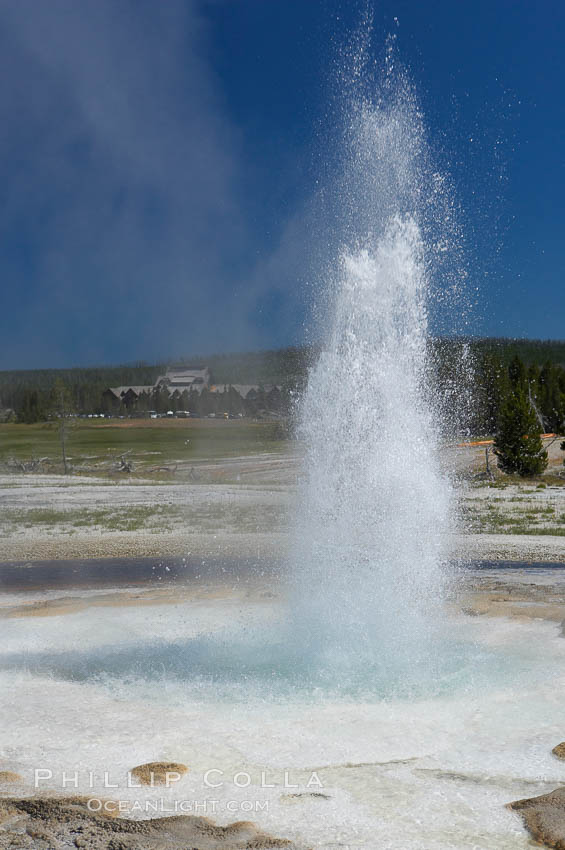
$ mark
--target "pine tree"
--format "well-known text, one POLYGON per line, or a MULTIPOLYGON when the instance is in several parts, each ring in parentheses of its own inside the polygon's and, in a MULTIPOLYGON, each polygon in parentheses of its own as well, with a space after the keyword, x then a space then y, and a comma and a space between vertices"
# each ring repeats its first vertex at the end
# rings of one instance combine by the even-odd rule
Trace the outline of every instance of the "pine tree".
POLYGON ((524 389, 517 386, 507 397, 501 407, 496 435, 494 442, 494 451, 497 456, 500 469, 507 473, 516 473, 523 477, 539 474, 547 467, 548 460, 547 453, 543 448, 540 425, 535 412, 524 389))
POLYGON ((527 376, 526 368, 522 360, 515 354, 508 367, 508 373, 511 385, 514 390, 523 388, 526 384, 527 376))
POLYGON ((558 433, 562 431, 565 419, 565 399, 561 390, 560 382, 559 369, 549 362, 545 362, 540 374, 540 402, 541 410, 547 430, 558 433))
POLYGON ((35 423, 41 421, 45 418, 45 413, 40 395, 36 389, 24 391, 21 404, 17 412, 18 421, 28 424, 35 423))
POLYGON ((487 353, 477 369, 477 386, 474 394, 475 406, 475 414, 472 420, 471 432, 478 434, 493 434, 496 430, 500 406, 510 390, 508 371, 501 362, 494 355, 487 353))

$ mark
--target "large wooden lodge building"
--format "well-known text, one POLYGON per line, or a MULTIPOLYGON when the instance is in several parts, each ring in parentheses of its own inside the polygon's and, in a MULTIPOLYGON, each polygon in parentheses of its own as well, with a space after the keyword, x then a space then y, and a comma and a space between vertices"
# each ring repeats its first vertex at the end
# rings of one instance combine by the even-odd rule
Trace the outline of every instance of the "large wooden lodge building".
POLYGON ((106 408, 115 411, 124 408, 128 411, 133 411, 139 408, 150 409, 159 397, 168 396, 173 407, 178 409, 181 401, 187 406, 205 394, 214 394, 215 408, 220 400, 219 396, 227 403, 223 406, 245 408, 246 404, 255 406, 258 402, 271 409, 276 410, 280 407, 281 388, 275 385, 246 385, 242 384, 218 385, 211 384, 211 374, 208 367, 200 368, 183 367, 168 370, 164 375, 159 376, 153 385, 140 385, 109 387, 103 393, 106 408))

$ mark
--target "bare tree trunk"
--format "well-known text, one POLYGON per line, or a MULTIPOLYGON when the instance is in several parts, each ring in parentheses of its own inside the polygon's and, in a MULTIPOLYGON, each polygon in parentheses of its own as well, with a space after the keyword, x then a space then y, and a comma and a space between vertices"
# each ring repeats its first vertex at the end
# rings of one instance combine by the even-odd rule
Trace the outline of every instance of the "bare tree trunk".
POLYGON ((64 474, 68 475, 68 466, 66 452, 66 413, 64 395, 64 391, 61 389, 60 398, 60 422, 59 426, 60 432, 60 438, 63 462, 64 470, 64 474))
POLYGON ((492 481, 494 479, 494 475, 490 467, 489 457, 490 451, 490 447, 485 447, 486 472, 488 476, 492 481))
POLYGON ((528 396, 530 404, 538 420, 542 433, 546 432, 545 431, 545 424, 542 416, 540 412, 533 399, 531 391, 531 386, 532 385, 528 384, 528 396))

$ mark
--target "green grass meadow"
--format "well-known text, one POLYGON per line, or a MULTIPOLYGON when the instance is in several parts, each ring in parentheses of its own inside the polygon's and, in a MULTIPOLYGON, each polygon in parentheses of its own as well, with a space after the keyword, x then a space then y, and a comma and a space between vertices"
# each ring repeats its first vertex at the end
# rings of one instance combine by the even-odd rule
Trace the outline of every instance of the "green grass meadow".
MULTIPOLYGON (((110 464, 113 458, 127 452, 136 470, 175 463, 187 463, 281 450, 283 443, 280 437, 280 427, 275 423, 260 423, 232 420, 121 420, 110 422, 86 420, 70 421, 67 435, 67 455, 74 468, 80 465, 96 467, 110 464)), ((13 458, 22 461, 47 457, 54 467, 61 462, 61 450, 58 423, 42 423, 33 425, 15 424, 0 424, 0 465, 7 465, 13 458)))

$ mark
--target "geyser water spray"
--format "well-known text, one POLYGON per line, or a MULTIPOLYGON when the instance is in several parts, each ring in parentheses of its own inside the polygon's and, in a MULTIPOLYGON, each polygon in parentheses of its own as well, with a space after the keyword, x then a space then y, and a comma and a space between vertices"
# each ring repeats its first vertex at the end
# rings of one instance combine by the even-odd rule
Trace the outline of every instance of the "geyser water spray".
POLYGON ((310 374, 301 412, 300 433, 305 445, 305 472, 299 500, 294 558, 295 633, 306 653, 345 671, 365 664, 369 676, 427 675, 436 668, 451 523, 452 491, 438 463, 443 416, 429 384, 428 321, 435 256, 444 252, 449 240, 438 237, 438 200, 444 196, 444 180, 430 168, 421 117, 409 84, 391 70, 389 53, 385 83, 373 88, 358 71, 346 112, 342 177, 336 193, 341 219, 341 242, 335 270, 329 274, 323 350, 310 374))

